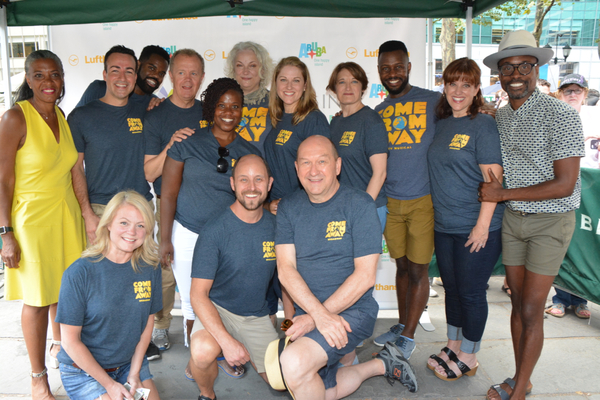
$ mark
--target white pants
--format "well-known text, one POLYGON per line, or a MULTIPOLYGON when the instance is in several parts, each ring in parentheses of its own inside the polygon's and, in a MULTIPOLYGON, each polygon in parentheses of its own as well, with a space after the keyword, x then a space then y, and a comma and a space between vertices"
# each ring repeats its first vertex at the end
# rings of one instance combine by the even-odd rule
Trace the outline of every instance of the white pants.
POLYGON ((191 279, 192 260, 195 246, 198 236, 199 235, 189 230, 174 220, 172 232, 172 241, 174 248, 174 261, 172 267, 181 298, 181 307, 184 320, 195 320, 195 315, 190 301, 191 279))

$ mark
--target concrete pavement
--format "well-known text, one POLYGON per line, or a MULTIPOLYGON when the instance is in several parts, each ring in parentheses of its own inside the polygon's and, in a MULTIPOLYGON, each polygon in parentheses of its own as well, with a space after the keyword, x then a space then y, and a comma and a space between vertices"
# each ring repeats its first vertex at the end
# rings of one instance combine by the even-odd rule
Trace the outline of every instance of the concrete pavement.
MULTIPOLYGON (((419 327, 416 334, 417 347, 410 361, 415 368, 418 378, 419 389, 417 393, 409 393, 398 381, 392 386, 382 377, 371 378, 347 399, 437 399, 444 400, 455 399, 468 400, 483 399, 490 385, 501 382, 515 373, 509 326, 510 305, 509 298, 501 291, 502 277, 493 277, 488 291, 489 315, 487 326, 478 359, 480 366, 475 376, 462 378, 454 382, 445 382, 438 379, 426 367, 427 357, 445 345, 445 327, 443 287, 434 286, 440 297, 430 299, 429 312, 433 323, 437 329, 432 332, 426 332, 419 327)), ((545 347, 532 377, 533 391, 528 399, 600 400, 600 369, 596 360, 600 347, 600 306, 590 303, 592 321, 578 319, 570 309, 564 318, 549 317, 545 322, 545 347)), ((20 325, 21 302, 8 302, 2 299, 0 305, 0 400, 30 399, 29 363, 20 325)), ((172 348, 162 353, 162 359, 150 363, 161 398, 167 400, 196 399, 199 393, 196 384, 186 380, 183 373, 190 353, 183 345, 182 317, 175 315, 170 331, 172 348)), ((248 364, 248 372, 241 379, 232 379, 221 373, 216 382, 216 390, 219 400, 236 399, 291 399, 288 393, 280 393, 270 389, 248 364)), ((388 329, 397 317, 397 312, 381 311, 375 329, 374 337, 388 329)), ((58 399, 67 399, 57 370, 50 370, 49 374, 51 386, 58 399)), ((374 345, 370 338, 358 352, 359 360, 364 361, 370 359, 380 348, 374 345)))

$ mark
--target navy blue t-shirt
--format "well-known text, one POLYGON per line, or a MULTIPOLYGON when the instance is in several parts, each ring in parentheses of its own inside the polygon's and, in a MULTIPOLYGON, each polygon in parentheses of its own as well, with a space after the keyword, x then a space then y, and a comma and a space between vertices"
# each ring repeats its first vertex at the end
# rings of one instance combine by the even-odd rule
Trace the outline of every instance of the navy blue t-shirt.
MULTIPOLYGON (((140 272, 134 272, 130 261, 123 264, 114 263, 106 258, 96 262, 89 258, 79 258, 63 274, 61 285, 56 322, 74 326, 82 326, 81 339, 102 368, 106 369, 119 367, 130 362, 151 314, 154 314, 162 309, 162 282, 161 269, 148 266, 140 266, 140 272)), ((57 358, 62 363, 72 366, 73 362, 62 346, 57 358)))
MULTIPOLYGON (((95 100, 97 100, 105 96, 106 92, 106 81, 102 80, 94 80, 88 87, 75 107, 79 107, 87 104, 95 100)), ((134 92, 132 92, 129 98, 129 101, 139 104, 143 106, 144 110, 148 107, 150 100, 156 96, 150 95, 139 95, 134 92)))
POLYGON ((247 103, 246 97, 243 112, 243 117, 238 128, 238 134, 243 138, 254 145, 264 154, 264 143, 272 127, 271 121, 268 113, 269 109, 269 94, 268 90, 262 99, 251 105, 247 103))
MULTIPOLYGON (((146 155, 159 155, 169 143, 173 134, 178 130, 184 128, 199 130, 202 126, 203 118, 202 105, 200 101, 196 100, 193 106, 189 108, 181 108, 172 103, 170 97, 159 106, 147 112, 144 120, 145 150, 146 155)), ((161 194, 161 190, 162 176, 159 176, 153 183, 154 190, 157 196, 161 194)))
MULTIPOLYGON (((278 207, 277 220, 276 245, 295 244, 297 269, 301 276, 317 299, 322 303, 334 293, 355 270, 354 259, 372 254, 382 253, 381 234, 381 226, 373 199, 365 192, 341 184, 338 190, 331 199, 323 203, 312 203, 305 191, 299 190, 281 200, 278 207)), ((376 315, 379 306, 372 296, 372 287, 350 308, 358 307, 366 312, 376 315)))
POLYGON ((266 296, 268 287, 276 267, 276 261, 274 249, 275 233, 275 216, 265 210, 259 222, 250 224, 240 220, 229 207, 225 212, 207 223, 199 234, 194 251, 191 277, 214 280, 209 296, 212 301, 236 315, 261 317, 269 314, 266 296))
MULTIPOLYGON (((484 180, 479 164, 502 164, 500 141, 495 120, 491 116, 479 113, 473 120, 468 116, 457 118, 452 116, 438 121, 436 125, 436 131, 433 141, 428 150, 428 163, 430 179, 432 200, 434 209, 435 230, 443 233, 456 234, 469 233, 476 224, 482 204, 478 201, 478 193, 479 183, 484 180)), ((489 229, 493 231, 501 228, 504 205, 500 202, 496 207, 489 229)))
MULTIPOLYGON (((357 112, 347 117, 339 116, 333 118, 330 126, 331 138, 335 145, 339 155, 342 159, 342 168, 339 177, 340 183, 365 191, 373 174, 370 157, 376 154, 388 154, 388 135, 384 124, 380 116, 368 106, 364 106, 357 112)), ((387 204, 387 198, 383 186, 376 199, 376 206, 381 207, 387 204)))
POLYGON ((141 105, 131 102, 124 106, 118 107, 107 104, 99 100, 95 100, 87 105, 74 109, 68 117, 68 121, 77 151, 84 154, 85 172, 90 203, 94 203, 106 205, 114 195, 121 191, 132 189, 144 196, 148 201, 152 200, 152 194, 144 173, 144 157, 145 143, 143 129, 143 122, 145 110, 141 105))
POLYGON ((273 129, 269 133, 264 144, 265 156, 267 162, 272 172, 274 180, 270 194, 272 200, 280 199, 287 195, 291 194, 301 187, 297 177, 295 166, 296 157, 298 148, 302 141, 313 135, 321 135, 330 138, 329 125, 325 116, 320 110, 314 110, 307 115, 304 120, 296 125, 292 125, 293 114, 283 114, 282 118, 273 129))
POLYGON ((230 185, 231 169, 236 160, 247 154, 255 154, 260 155, 260 151, 253 145, 243 139, 238 135, 227 147, 230 156, 225 157, 230 166, 225 174, 217 172, 217 162, 220 157, 218 152, 219 144, 209 127, 197 130, 195 134, 181 142, 177 142, 167 151, 167 155, 176 161, 184 162, 184 167, 181 185, 177 200, 175 219, 186 228, 198 234, 203 226, 208 220, 221 213, 236 200, 230 185))

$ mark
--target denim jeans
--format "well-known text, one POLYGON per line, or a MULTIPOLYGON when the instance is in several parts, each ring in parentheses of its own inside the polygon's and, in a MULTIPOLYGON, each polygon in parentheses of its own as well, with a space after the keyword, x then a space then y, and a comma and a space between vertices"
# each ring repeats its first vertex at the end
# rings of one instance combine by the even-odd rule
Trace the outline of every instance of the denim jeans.
POLYGON ((488 314, 488 309, 486 289, 487 283, 500 254, 502 245, 501 238, 501 229, 489 233, 485 247, 478 252, 470 252, 471 246, 465 247, 469 234, 448 234, 435 231, 435 249, 437 261, 445 292, 446 315, 448 327, 448 340, 462 340, 461 351, 468 353, 476 353, 479 349, 488 314))
POLYGON ((382 228, 382 235, 384 231, 387 219, 388 210, 386 205, 382 206, 377 208, 378 217, 379 217, 382 228))
POLYGON ((552 299, 552 303, 556 304, 557 303, 562 303, 566 307, 572 306, 576 307, 580 304, 587 304, 586 300, 577 296, 571 294, 562 290, 555 288, 556 294, 552 299))

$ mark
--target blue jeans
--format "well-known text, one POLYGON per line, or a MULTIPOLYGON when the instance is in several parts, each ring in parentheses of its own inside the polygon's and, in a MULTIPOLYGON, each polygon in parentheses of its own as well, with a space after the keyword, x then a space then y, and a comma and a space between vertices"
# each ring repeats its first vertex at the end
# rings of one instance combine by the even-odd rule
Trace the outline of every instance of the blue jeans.
MULTIPOLYGON (((61 380, 69 398, 80 400, 95 400, 107 392, 105 388, 92 377, 83 370, 70 365, 60 363, 59 365, 61 380)), ((131 363, 127 363, 115 371, 107 373, 113 380, 122 384, 126 383, 130 371, 131 363)), ((154 377, 150 372, 147 360, 145 356, 139 373, 140 381, 143 382, 154 377)))
POLYGON ((382 206, 377 208, 378 217, 379 217, 382 229, 382 233, 384 232, 387 219, 388 210, 386 205, 382 206))
POLYGON ((584 299, 559 289, 555 287, 556 293, 555 297, 553 295, 552 301, 554 304, 558 303, 562 303, 566 307, 572 306, 576 307, 580 304, 587 304, 587 301, 584 299))
POLYGON ((445 293, 446 315, 448 327, 448 340, 462 340, 461 351, 468 353, 476 353, 479 349, 488 314, 488 309, 486 289, 488 281, 501 252, 501 229, 489 233, 485 248, 477 252, 470 253, 471 246, 465 247, 469 234, 448 234, 435 231, 435 249, 440 275, 444 284, 445 293))

